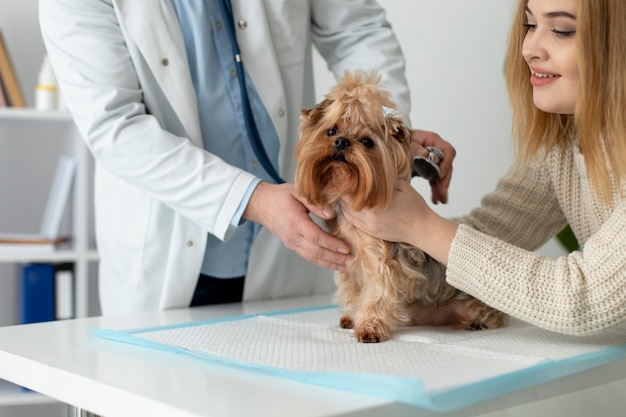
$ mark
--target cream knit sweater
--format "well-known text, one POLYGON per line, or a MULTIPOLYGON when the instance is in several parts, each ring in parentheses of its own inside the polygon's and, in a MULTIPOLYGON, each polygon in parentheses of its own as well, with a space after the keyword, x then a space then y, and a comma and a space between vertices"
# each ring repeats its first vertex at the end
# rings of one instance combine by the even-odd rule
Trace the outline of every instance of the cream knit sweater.
POLYGON ((577 145, 565 150, 553 151, 544 159, 526 165, 514 167, 500 181, 495 191, 484 197, 481 206, 462 219, 449 254, 447 280, 452 285, 517 318, 553 331, 570 334, 586 334, 595 332, 626 319, 626 201, 616 194, 614 208, 603 204, 591 190, 583 158, 577 145), (568 222, 571 226, 581 246, 581 250, 556 259, 532 252, 552 237, 568 222))

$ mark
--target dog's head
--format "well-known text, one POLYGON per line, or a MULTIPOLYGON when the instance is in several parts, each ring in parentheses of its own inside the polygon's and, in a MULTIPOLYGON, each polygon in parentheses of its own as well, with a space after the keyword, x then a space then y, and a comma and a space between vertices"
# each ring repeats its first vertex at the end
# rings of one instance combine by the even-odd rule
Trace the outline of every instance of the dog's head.
POLYGON ((313 203, 329 207, 343 195, 351 196, 354 210, 389 205, 398 180, 410 178, 410 155, 411 133, 402 120, 388 112, 396 108, 389 98, 389 93, 379 88, 380 77, 375 73, 345 73, 343 78, 318 105, 311 109, 302 110, 299 131, 300 137, 295 154, 298 164, 295 177, 296 191, 313 203))

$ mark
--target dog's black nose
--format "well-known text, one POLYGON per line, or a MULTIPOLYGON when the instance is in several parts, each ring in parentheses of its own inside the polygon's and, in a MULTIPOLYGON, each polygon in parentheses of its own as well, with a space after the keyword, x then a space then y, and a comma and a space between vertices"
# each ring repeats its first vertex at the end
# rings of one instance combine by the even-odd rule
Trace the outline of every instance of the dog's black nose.
POLYGON ((337 138, 334 143, 334 145, 337 151, 342 151, 346 148, 350 146, 350 142, 347 139, 343 138, 337 138))

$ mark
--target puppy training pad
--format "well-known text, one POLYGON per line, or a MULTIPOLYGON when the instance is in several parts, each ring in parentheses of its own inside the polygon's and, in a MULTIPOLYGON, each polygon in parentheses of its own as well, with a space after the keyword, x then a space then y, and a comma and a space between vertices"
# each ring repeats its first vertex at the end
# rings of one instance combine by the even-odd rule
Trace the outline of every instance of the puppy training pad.
POLYGON ((360 344, 352 335, 352 331, 338 328, 340 314, 335 305, 315 308, 292 310, 125 331, 91 329, 99 337, 196 357, 214 363, 256 371, 317 385, 364 394, 435 410, 453 410, 517 390, 602 365, 626 356, 626 325, 617 326, 598 334, 587 336, 567 336, 543 330, 515 319, 505 328, 480 331, 456 331, 446 327, 408 327, 395 331, 391 340, 382 343, 360 344))

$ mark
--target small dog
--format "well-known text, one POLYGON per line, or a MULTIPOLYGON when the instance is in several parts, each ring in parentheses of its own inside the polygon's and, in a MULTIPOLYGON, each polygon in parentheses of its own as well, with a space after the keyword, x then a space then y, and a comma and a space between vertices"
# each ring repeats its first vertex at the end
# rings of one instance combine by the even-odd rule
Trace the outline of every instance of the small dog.
POLYGON ((396 108, 389 98, 389 93, 379 88, 380 77, 374 72, 348 73, 315 108, 301 110, 300 137, 295 153, 298 163, 295 176, 296 191, 312 203, 335 209, 336 218, 325 223, 330 232, 351 244, 353 257, 345 272, 337 272, 334 277, 338 287, 337 300, 344 313, 340 320, 340 327, 354 330, 355 337, 362 343, 380 342, 390 339, 391 331, 400 326, 421 325, 450 325, 454 328, 474 330, 496 328, 506 324, 508 316, 446 283, 444 266, 423 252, 410 245, 379 240, 359 230, 349 223, 342 214, 339 200, 342 195, 350 196, 353 210, 389 205, 398 180, 409 181, 411 176, 411 133, 402 120, 391 112, 396 108))

